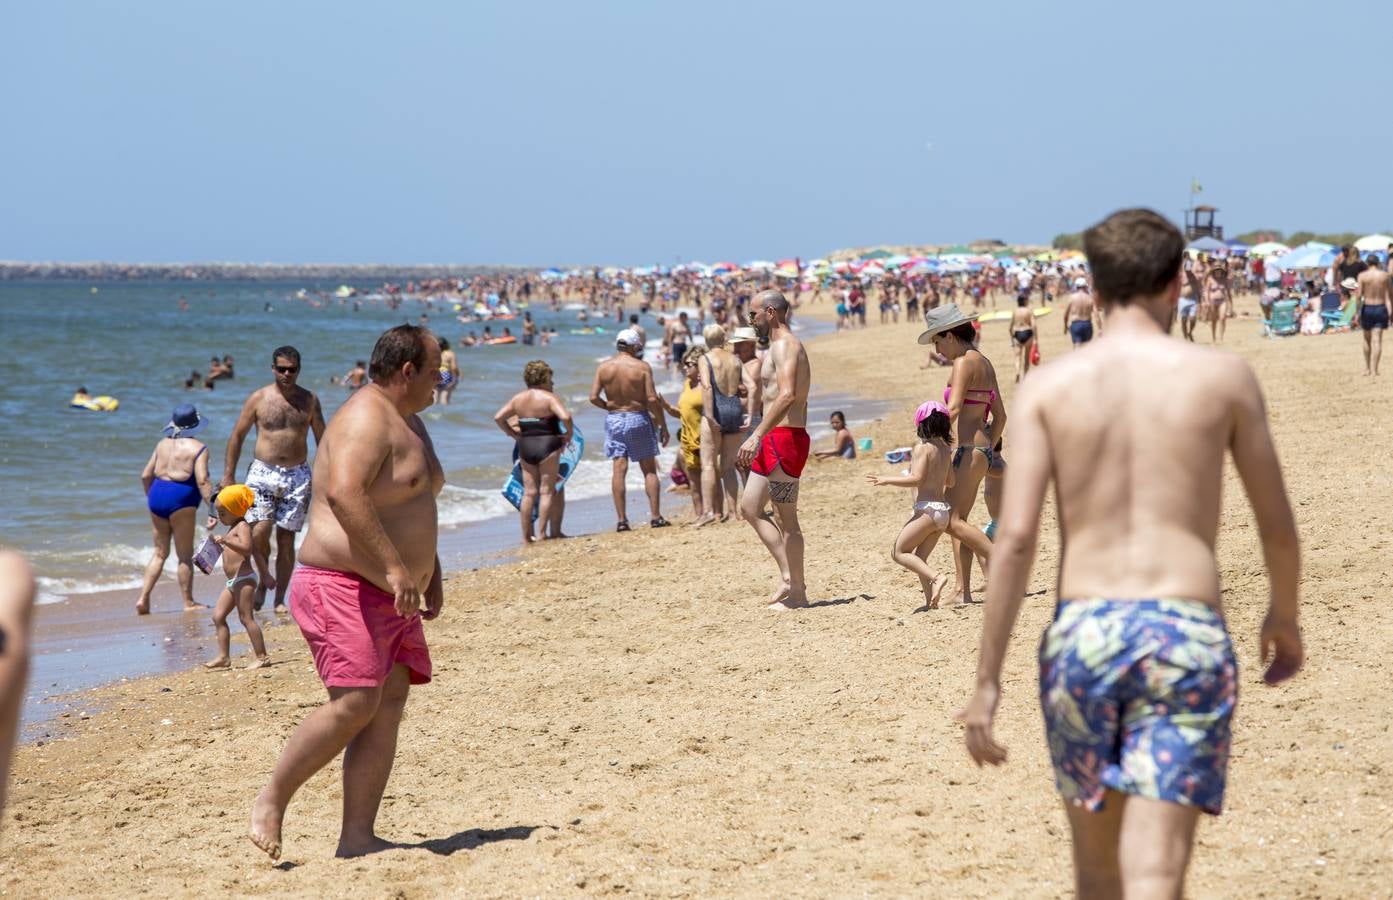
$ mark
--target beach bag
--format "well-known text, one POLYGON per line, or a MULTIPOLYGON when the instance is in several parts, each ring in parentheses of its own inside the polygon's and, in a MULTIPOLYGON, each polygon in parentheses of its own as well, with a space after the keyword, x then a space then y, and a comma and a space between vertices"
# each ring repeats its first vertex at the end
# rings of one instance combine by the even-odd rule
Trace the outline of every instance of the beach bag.
POLYGON ((1038 341, 1033 345, 1030 357, 1030 364, 1039 366, 1041 359, 1040 349, 1038 341))

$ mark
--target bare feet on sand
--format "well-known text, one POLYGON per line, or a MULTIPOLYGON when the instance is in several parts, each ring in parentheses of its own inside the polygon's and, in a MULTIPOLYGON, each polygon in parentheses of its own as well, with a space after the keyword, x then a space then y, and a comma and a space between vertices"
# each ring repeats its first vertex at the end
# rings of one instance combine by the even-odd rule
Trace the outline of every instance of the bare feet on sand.
POLYGON ((194 602, 184 603, 183 610, 186 612, 203 610, 207 608, 201 604, 194 602))
POLYGON ((256 658, 244 668, 247 670, 257 669, 270 666, 271 664, 268 655, 256 658))
POLYGON ((692 523, 692 527, 699 528, 712 523, 717 519, 713 513, 705 513, 699 517, 692 523))
POLYGON ((930 589, 926 594, 926 608, 931 609, 938 609, 942 593, 949 580, 948 575, 940 574, 932 581, 930 589))
POLYGON ((150 611, 148 601, 139 601, 135 606, 136 615, 148 615, 150 611))
POLYGON ((267 792, 264 788, 254 801, 248 838, 273 860, 279 860, 281 853, 281 826, 283 814, 267 796, 267 792))
POLYGON ((805 608, 809 605, 805 595, 795 596, 790 585, 784 581, 771 597, 771 602, 767 605, 768 609, 779 611, 786 611, 799 608, 805 608))
POLYGON ((204 667, 208 669, 231 669, 230 659, 226 657, 220 657, 204 663, 204 667))
POLYGON ((373 835, 365 841, 360 842, 356 841, 350 842, 342 837, 335 854, 339 858, 349 858, 362 856, 395 848, 396 844, 373 835))

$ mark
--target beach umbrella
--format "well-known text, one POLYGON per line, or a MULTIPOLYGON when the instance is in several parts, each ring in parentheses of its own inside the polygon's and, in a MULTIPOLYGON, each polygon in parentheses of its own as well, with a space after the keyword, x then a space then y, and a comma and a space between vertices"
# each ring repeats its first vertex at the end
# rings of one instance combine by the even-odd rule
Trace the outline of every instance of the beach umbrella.
POLYGON ((777 267, 773 262, 762 260, 756 260, 748 263, 744 268, 750 271, 771 271, 777 267))
POLYGON ((1322 246, 1313 246, 1309 244, 1297 248, 1270 261, 1271 265, 1283 270, 1293 270, 1315 268, 1324 268, 1333 263, 1334 255, 1328 247, 1322 246))
POLYGON ((1260 243, 1251 247, 1249 251, 1251 255, 1262 256, 1266 256, 1290 252, 1291 247, 1279 242, 1269 241, 1260 243))
POLYGON ((1370 252, 1374 251, 1387 250, 1390 245, 1393 245, 1393 238, 1385 234, 1372 234, 1359 239, 1354 244, 1355 249, 1361 252, 1370 252))
POLYGON ((730 262, 719 262, 711 266, 711 271, 716 274, 728 273, 729 272, 736 271, 739 267, 730 262))

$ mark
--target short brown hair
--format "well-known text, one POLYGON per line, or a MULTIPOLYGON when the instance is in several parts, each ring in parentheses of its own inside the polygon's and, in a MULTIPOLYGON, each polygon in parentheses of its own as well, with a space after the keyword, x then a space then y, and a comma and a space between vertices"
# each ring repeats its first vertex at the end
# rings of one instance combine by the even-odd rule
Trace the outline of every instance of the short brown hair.
POLYGON ((1093 276, 1094 290, 1100 301, 1110 304, 1125 305, 1134 298, 1160 294, 1175 277, 1180 268, 1184 251, 1184 239, 1180 232, 1169 220, 1149 209, 1135 208, 1116 212, 1087 230, 1083 237, 1084 250, 1093 276))
POLYGON ((538 388, 553 380, 553 370, 544 360, 535 360, 527 363, 524 368, 524 382, 530 388, 538 388))
POLYGON ((394 378, 408 361, 421 370, 426 364, 428 342, 438 340, 430 330, 422 326, 403 324, 390 329, 381 335, 374 346, 370 359, 369 376, 374 382, 386 382, 394 378))

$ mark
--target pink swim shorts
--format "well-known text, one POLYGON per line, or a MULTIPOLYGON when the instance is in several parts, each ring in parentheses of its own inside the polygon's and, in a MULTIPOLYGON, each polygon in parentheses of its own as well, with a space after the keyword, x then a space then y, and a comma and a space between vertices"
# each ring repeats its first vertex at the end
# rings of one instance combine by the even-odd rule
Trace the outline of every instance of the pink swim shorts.
POLYGON ((397 662, 408 666, 411 684, 425 684, 431 680, 432 666, 419 613, 406 619, 397 614, 392 596, 356 574, 301 565, 295 569, 287 596, 293 617, 310 647, 319 674, 326 687, 381 687, 397 662))

